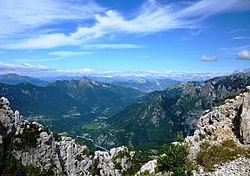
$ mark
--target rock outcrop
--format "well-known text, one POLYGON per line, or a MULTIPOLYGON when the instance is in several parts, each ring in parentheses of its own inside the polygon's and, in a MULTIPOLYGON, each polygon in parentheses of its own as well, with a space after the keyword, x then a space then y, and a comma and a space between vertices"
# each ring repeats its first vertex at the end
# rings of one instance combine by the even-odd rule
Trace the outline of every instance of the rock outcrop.
MULTIPOLYGON (((195 131, 193 136, 187 136, 182 144, 187 147, 189 153, 188 157, 190 161, 192 161, 197 169, 192 171, 195 176, 225 176, 232 175, 243 176, 250 175, 250 158, 239 154, 232 159, 218 164, 214 165, 211 172, 206 171, 197 161, 197 154, 201 151, 204 144, 211 146, 221 146, 223 142, 228 141, 232 141, 234 146, 241 151, 245 150, 250 152, 250 86, 248 86, 245 92, 233 95, 233 98, 224 101, 223 105, 215 107, 210 110, 206 110, 199 120, 195 131)), ((153 174, 161 176, 162 175, 172 175, 169 173, 155 173, 157 166, 157 160, 152 160, 147 163, 141 167, 140 173, 144 173, 146 171, 153 174)), ((173 142, 174 145, 181 145, 177 142, 173 142)))
MULTIPOLYGON (((236 146, 243 149, 250 149, 250 132, 250 86, 248 86, 246 91, 237 95, 232 99, 227 99, 224 104, 218 107, 214 107, 211 111, 206 111, 206 114, 200 118, 193 136, 189 136, 185 138, 184 145, 188 146, 189 152, 189 158, 197 164, 195 161, 196 159, 197 153, 201 150, 201 146, 206 143, 212 146, 217 146, 221 145, 224 141, 229 140, 233 141, 236 146)), ((250 174, 250 163, 248 158, 242 156, 238 156, 238 158, 234 160, 214 166, 214 171, 210 173, 204 173, 202 168, 200 173, 196 173, 195 175, 243 175, 250 174)))
MULTIPOLYGON (((246 95, 244 99, 240 110, 241 112, 239 119, 240 131, 240 137, 241 141, 245 144, 250 144, 250 95, 246 95)), ((250 87, 248 87, 248 88, 250 92, 250 87)))
POLYGON ((9 107, 10 103, 7 99, 2 97, 0 100, 0 156, 3 156, 6 152, 10 152, 16 159, 21 161, 23 165, 33 165, 40 168, 42 170, 47 170, 51 169, 55 174, 75 176, 76 175, 108 175, 113 176, 120 175, 129 169, 133 166, 133 159, 135 155, 135 151, 131 151, 126 147, 122 147, 114 148, 109 151, 96 151, 92 154, 86 146, 77 144, 74 140, 69 137, 62 136, 58 136, 58 134, 54 134, 45 127, 35 122, 29 122, 26 120, 22 119, 18 111, 13 112, 9 107))

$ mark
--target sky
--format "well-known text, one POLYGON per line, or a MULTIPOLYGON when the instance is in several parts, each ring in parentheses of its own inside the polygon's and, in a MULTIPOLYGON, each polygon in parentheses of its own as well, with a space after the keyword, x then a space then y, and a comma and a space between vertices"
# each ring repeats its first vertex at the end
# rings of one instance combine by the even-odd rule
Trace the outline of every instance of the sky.
POLYGON ((0 2, 0 74, 11 73, 16 73, 31 76, 100 74, 129 73, 168 74, 176 72, 181 73, 231 73, 237 70, 242 70, 250 68, 250 0, 244 0, 94 0, 37 0, 33 1, 27 0, 5 0, 0 2))

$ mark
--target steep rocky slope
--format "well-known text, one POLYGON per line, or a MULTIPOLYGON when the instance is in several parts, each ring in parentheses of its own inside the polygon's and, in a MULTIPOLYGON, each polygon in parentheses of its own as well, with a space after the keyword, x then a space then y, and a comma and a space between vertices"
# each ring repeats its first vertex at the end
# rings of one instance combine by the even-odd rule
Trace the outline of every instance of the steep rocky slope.
POLYGON ((28 122, 27 120, 23 120, 18 111, 13 112, 9 106, 9 101, 5 98, 1 97, 0 102, 0 164, 0 175, 21 175, 19 174, 43 175, 40 173, 33 173, 37 167, 38 171, 42 170, 49 175, 53 174, 69 175, 73 176, 78 175, 120 175, 123 173, 132 174, 137 170, 138 170, 143 162, 143 158, 138 154, 126 147, 122 147, 114 148, 109 151, 97 151, 93 153, 89 151, 89 150, 86 146, 77 144, 74 140, 68 137, 60 136, 48 130, 48 128, 41 125, 36 122, 28 122), (18 161, 27 166, 27 168, 16 168, 12 165, 17 165, 18 161), (9 161, 16 161, 8 166, 9 161), (9 170, 9 168, 14 168, 14 170, 9 170), (30 169, 32 165, 34 168, 30 169))
MULTIPOLYGON (((192 170, 193 168, 192 174, 198 176, 230 176, 234 175, 241 176, 245 176, 250 175, 250 86, 248 86, 246 91, 238 95, 231 99, 227 99, 223 105, 215 107, 210 110, 206 110, 204 115, 200 117, 195 131, 193 136, 187 136, 183 143, 175 142, 172 144, 177 145, 181 145, 187 148, 188 154, 189 165, 193 165, 192 170)), ((147 171, 153 175, 155 174, 160 176, 169 173, 169 172, 156 173, 157 170, 158 160, 153 160, 142 166, 140 173, 147 171)))

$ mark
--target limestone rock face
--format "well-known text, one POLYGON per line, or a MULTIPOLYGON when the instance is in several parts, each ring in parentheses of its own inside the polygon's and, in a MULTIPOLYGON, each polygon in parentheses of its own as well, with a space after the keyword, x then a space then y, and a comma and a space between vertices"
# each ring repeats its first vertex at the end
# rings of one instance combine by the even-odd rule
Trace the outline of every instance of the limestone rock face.
MULTIPOLYGON (((243 101, 241 109, 241 113, 239 118, 240 122, 240 135, 241 141, 245 144, 250 144, 250 96, 248 93, 243 99, 243 101)), ((250 91, 250 86, 246 88, 248 89, 249 93, 250 91)))
POLYGON ((132 162, 135 152, 130 150, 126 147, 122 147, 114 148, 109 151, 96 151, 95 154, 90 154, 89 150, 86 146, 77 144, 71 137, 60 136, 60 140, 54 138, 52 132, 51 132, 40 124, 35 122, 29 122, 23 119, 22 118, 18 111, 13 112, 9 107, 10 103, 7 99, 2 97, 0 100, 0 155, 4 154, 8 148, 4 148, 5 141, 12 139, 11 143, 14 148, 10 151, 15 158, 21 161, 23 165, 27 165, 31 164, 44 170, 52 169, 56 175, 67 175, 71 176, 82 175, 103 175, 118 176, 131 167, 132 167, 132 162), (121 166, 118 168, 115 166, 117 165, 121 166), (26 137, 22 136, 26 135, 26 137))

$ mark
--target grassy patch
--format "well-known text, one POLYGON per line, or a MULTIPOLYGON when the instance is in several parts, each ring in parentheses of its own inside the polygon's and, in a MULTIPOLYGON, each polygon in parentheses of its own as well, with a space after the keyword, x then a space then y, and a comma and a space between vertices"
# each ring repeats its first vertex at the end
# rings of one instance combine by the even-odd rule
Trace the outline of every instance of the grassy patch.
POLYGON ((236 159, 237 156, 240 155, 248 157, 250 156, 250 152, 249 150, 245 150, 236 146, 233 140, 225 140, 221 145, 215 146, 210 146, 209 144, 205 143, 205 144, 201 146, 201 150, 198 152, 196 160, 198 164, 199 164, 204 167, 206 171, 210 171, 212 170, 214 165, 217 164, 218 164, 235 159, 236 159))
POLYGON ((228 99, 236 99, 234 98, 240 94, 238 93, 231 93, 233 94, 229 94, 227 98, 228 99))

